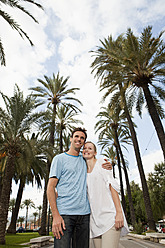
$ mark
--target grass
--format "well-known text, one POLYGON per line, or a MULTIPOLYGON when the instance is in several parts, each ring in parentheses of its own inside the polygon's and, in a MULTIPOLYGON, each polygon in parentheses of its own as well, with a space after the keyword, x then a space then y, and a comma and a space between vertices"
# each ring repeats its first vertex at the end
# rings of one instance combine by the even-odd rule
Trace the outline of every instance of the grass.
MULTIPOLYGON (((6 245, 0 245, 0 248, 18 248, 22 247, 20 244, 27 243, 31 240, 29 239, 35 238, 41 236, 37 233, 39 232, 33 233, 34 232, 30 233, 24 233, 10 234, 6 234, 5 238, 6 240, 6 245)), ((24 245, 23 247, 28 246, 29 245, 24 245)))

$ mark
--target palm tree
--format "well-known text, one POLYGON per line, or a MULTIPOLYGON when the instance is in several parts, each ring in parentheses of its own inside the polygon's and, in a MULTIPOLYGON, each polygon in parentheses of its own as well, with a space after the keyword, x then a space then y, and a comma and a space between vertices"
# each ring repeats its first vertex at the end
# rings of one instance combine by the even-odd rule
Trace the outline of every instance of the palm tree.
POLYGON ((80 89, 78 88, 73 88, 67 89, 68 85, 67 85, 69 77, 65 78, 61 77, 60 76, 58 71, 57 76, 53 73, 53 78, 50 78, 44 75, 45 81, 38 79, 39 83, 43 86, 39 86, 30 88, 30 90, 37 92, 32 95, 40 99, 42 104, 46 103, 48 100, 48 105, 49 107, 52 103, 53 108, 53 112, 51 128, 50 133, 50 143, 53 147, 54 143, 55 123, 55 122, 57 110, 57 106, 60 105, 68 106, 76 111, 78 110, 79 111, 78 107, 70 103, 70 101, 74 101, 76 103, 82 104, 79 100, 75 98, 70 96, 70 94, 75 94, 75 91, 80 89), (69 102, 65 102, 68 101, 69 99, 69 102))
MULTIPOLYGON (((131 192, 128 175, 125 161, 121 147, 120 143, 122 143, 131 144, 130 140, 130 136, 128 126, 128 124, 125 119, 125 114, 121 112, 121 110, 119 107, 118 111, 112 111, 110 103, 107 108, 103 107, 104 111, 101 111, 97 116, 97 117, 101 117, 101 120, 97 122, 95 127, 96 131, 101 130, 101 132, 99 136, 99 144, 102 145, 102 148, 109 146, 109 142, 111 138, 112 139, 116 148, 116 154, 118 158, 118 166, 120 164, 119 155, 120 155, 123 166, 125 176, 129 202, 131 217, 132 225, 135 226, 136 218, 135 219, 135 214, 132 197, 131 192)), ((122 179, 121 170, 119 166, 119 169, 120 183, 122 179)), ((123 201, 125 204, 125 200, 123 194, 122 197, 123 201)), ((124 210, 126 209, 124 204, 124 210)))
POLYGON ((24 181, 21 177, 20 179, 20 181, 19 188, 17 193, 16 202, 15 200, 15 205, 14 209, 12 213, 11 220, 10 224, 7 230, 7 233, 10 233, 15 234, 16 232, 16 224, 19 211, 22 197, 24 188, 25 186, 25 179, 24 181))
MULTIPOLYGON (((71 103, 72 101, 76 104, 83 104, 76 98, 69 96, 76 93, 74 92, 80 88, 73 88, 67 89, 68 85, 67 85, 69 77, 65 78, 61 77, 60 76, 58 71, 57 76, 53 73, 53 78, 50 78, 45 75, 44 74, 45 81, 38 78, 38 82, 42 85, 41 86, 33 87, 29 89, 32 90, 37 93, 33 93, 34 96, 40 99, 42 104, 45 104, 48 100, 48 106, 49 108, 52 104, 53 110, 52 118, 51 120, 51 124, 49 128, 49 142, 52 147, 54 147, 55 139, 55 123, 57 111, 57 106, 60 105, 68 106, 69 107, 77 112, 79 108, 71 103)), ((45 236, 46 232, 46 227, 47 205, 47 198, 46 194, 47 184, 48 177, 46 181, 45 179, 45 184, 42 213, 40 234, 45 236)), ((50 165, 50 161, 48 161, 47 164, 47 174, 49 174, 50 165)))
MULTIPOLYGON (((37 23, 39 23, 38 22, 29 11, 19 4, 18 1, 8 0, 0 0, 0 15, 11 27, 11 28, 16 30, 22 38, 27 38, 27 39, 33 47, 33 44, 26 32, 24 32, 18 23, 4 10, 3 9, 3 5, 10 6, 8 7, 14 8, 20 10, 26 14, 31 18, 37 23)), ((1 65, 6 65, 5 56, 5 54, 2 42, 0 37, 0 57, 1 65)), ((44 8, 39 4, 36 2, 32 0, 25 0, 22 2, 27 2, 33 4, 42 9, 44 8)))
POLYGON ((34 218, 34 228, 35 230, 36 222, 36 217, 38 216, 38 212, 34 212, 33 214, 34 218))
MULTIPOLYGON (((61 106, 57 106, 56 115, 56 131, 55 136, 54 151, 53 155, 49 161, 57 154, 61 152, 63 152, 63 146, 65 149, 68 148, 70 141, 68 144, 68 132, 72 130, 73 128, 73 124, 76 124, 81 123, 82 125, 82 121, 75 119, 75 115, 76 117, 80 111, 78 107, 77 106, 76 110, 67 105, 63 105, 61 106)), ((51 106, 47 107, 47 110, 40 121, 39 125, 41 132, 41 136, 42 134, 44 138, 48 138, 50 134, 51 123, 52 117, 54 114, 51 107, 49 107, 51 106)), ((45 221, 47 214, 46 210, 47 208, 46 186, 45 186, 43 202, 43 207, 44 205, 42 212, 41 224, 41 228, 39 232, 41 235, 45 235, 46 229, 46 221, 45 221)), ((48 171, 49 173, 49 169, 48 167, 48 171)), ((48 213, 50 212, 49 210, 48 213)), ((48 219, 49 221, 49 216, 48 219)))
POLYGON ((19 223, 20 223, 21 228, 22 226, 23 221, 24 223, 25 217, 24 216, 20 216, 17 221, 19 223))
POLYGON ((41 219, 40 221, 41 215, 42 206, 40 204, 37 208, 39 212, 38 213, 38 228, 41 224, 41 219))
MULTIPOLYGON (((125 39, 123 39, 123 36, 120 36, 114 41, 111 36, 102 43, 103 47, 99 47, 96 53, 96 58, 92 64, 93 70, 97 70, 96 75, 99 78, 101 78, 100 87, 101 90, 108 89, 103 98, 104 99, 112 93, 114 94, 111 100, 111 105, 115 108, 117 104, 123 108, 125 113, 128 121, 131 134, 138 167, 142 184, 145 205, 149 226, 150 229, 155 230, 155 224, 153 216, 149 194, 145 176, 142 162, 140 154, 140 151, 135 130, 131 117, 131 112, 133 103, 130 99, 128 106, 128 100, 126 92, 128 88, 130 80, 128 70, 129 70, 129 66, 122 63, 124 59, 127 61, 127 55, 128 54, 124 53, 125 39)), ((132 60, 135 58, 132 56, 132 60)))
POLYGON ((14 210, 12 214, 11 221, 9 227, 7 231, 9 233, 16 233, 16 222, 18 215, 21 202, 25 185, 26 184, 32 183, 32 187, 33 186, 34 180, 34 178, 38 188, 42 187, 41 182, 45 175, 45 169, 46 167, 45 162, 46 156, 43 155, 46 151, 45 142, 43 141, 37 140, 37 135, 36 138, 33 132, 31 139, 28 142, 28 148, 26 151, 26 161, 21 159, 22 158, 19 159, 17 164, 16 165, 16 170, 14 178, 16 183, 20 182, 18 191, 14 210))
MULTIPOLYGON (((6 157, 6 155, 7 157, 6 152, 2 152, 1 154, 0 152, 0 196, 1 198, 2 186, 3 182, 2 181, 3 176, 6 164, 6 159, 7 161, 6 157)), ((4 143, 0 141, 0 144, 4 143)))
POLYGON ((25 230, 27 228, 28 214, 29 207, 30 208, 32 208, 30 207, 35 208, 35 206, 34 202, 30 199, 25 199, 22 204, 22 208, 25 207, 26 207, 26 211, 25 226, 25 230))
POLYGON ((152 27, 149 26, 142 31, 140 38, 136 37, 130 29, 128 29, 126 38, 124 44, 124 50, 127 54, 127 61, 124 63, 130 68, 125 71, 125 78, 130 82, 129 93, 132 97, 128 97, 135 100, 132 102, 136 104, 136 109, 141 116, 142 111, 142 107, 145 101, 146 101, 147 108, 153 123, 158 136, 163 153, 165 159, 165 135, 163 127, 160 118, 165 118, 164 109, 161 107, 160 100, 165 100, 164 79, 165 73, 164 68, 165 58, 164 60, 165 50, 165 45, 162 39, 163 32, 160 33, 158 37, 152 37, 152 27), (133 55, 134 59, 131 59, 133 55))
POLYGON ((27 146, 27 142, 24 136, 31 130, 32 125, 41 114, 33 113, 33 111, 37 105, 36 100, 31 96, 27 96, 24 100, 23 94, 20 90, 16 84, 14 90, 14 96, 10 98, 1 93, 3 99, 6 106, 6 110, 0 108, 0 132, 3 137, 1 145, 1 152, 5 154, 6 161, 2 176, 2 185, 0 201, 0 244, 5 244, 5 233, 7 220, 8 210, 12 180, 15 170, 16 161, 22 157, 26 158, 26 153, 25 151, 27 146))
POLYGON ((152 28, 153 27, 149 26, 143 30, 140 37, 136 37, 133 33, 129 28, 126 34, 126 38, 119 36, 114 42, 110 36, 102 42, 103 46, 104 46, 103 50, 106 50, 107 59, 106 62, 109 67, 107 71, 112 72, 109 79, 113 81, 116 80, 117 73, 113 74, 114 70, 122 74, 123 82, 127 82, 127 87, 129 87, 129 91, 131 104, 136 104, 136 109, 141 116, 142 111, 142 107, 145 101, 151 118, 158 136, 163 153, 165 159, 165 135, 163 127, 160 118, 165 118, 164 110, 161 106, 161 100, 165 100, 164 79, 165 73, 164 69, 165 57, 165 45, 163 41, 162 36, 164 32, 160 32, 159 37, 152 37, 152 28))

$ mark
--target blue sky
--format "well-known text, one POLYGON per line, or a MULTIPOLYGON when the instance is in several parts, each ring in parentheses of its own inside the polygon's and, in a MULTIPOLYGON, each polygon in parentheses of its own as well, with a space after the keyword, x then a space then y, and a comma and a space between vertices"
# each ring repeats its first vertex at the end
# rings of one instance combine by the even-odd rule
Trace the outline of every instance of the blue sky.
MULTIPOLYGON (((1 67, 0 70, 1 83, 0 90, 5 94, 12 96, 14 84, 17 83, 24 92, 25 95, 30 93, 28 88, 37 85, 37 78, 43 79, 43 75, 50 77, 59 71, 61 76, 70 77, 68 82, 70 87, 79 87, 80 91, 75 95, 83 102, 82 113, 79 117, 83 121, 88 133, 88 139, 97 142, 97 136, 94 132, 94 126, 97 121, 95 117, 100 110, 101 105, 99 103, 103 94, 99 92, 94 75, 91 75, 91 70, 90 66, 93 59, 89 51, 100 45, 99 39, 103 39, 112 34, 113 38, 126 31, 128 27, 131 27, 135 34, 139 35, 143 28, 149 25, 153 25, 153 31, 154 35, 158 35, 160 31, 165 30, 165 4, 164 0, 134 0, 130 1, 120 0, 86 0, 82 1, 78 0, 46 0, 38 0, 43 6, 45 10, 43 11, 29 4, 25 5, 40 23, 36 25, 31 19, 18 11, 6 8, 11 15, 16 16, 15 19, 28 34, 35 45, 34 48, 30 46, 27 40, 22 40, 17 32, 13 31, 2 19, 0 23, 1 36, 6 55, 6 67, 1 67)), ((143 163, 146 175, 153 170, 154 164, 163 160, 163 157, 157 137, 150 119, 146 110, 141 119, 134 113, 135 121, 138 127, 137 131, 141 152, 143 156, 143 163)), ((130 146, 129 152, 124 152, 129 162, 129 168, 130 180, 140 181, 133 150, 130 146)), ((37 205, 42 204, 42 191, 33 190, 33 194, 30 186, 27 186, 23 198, 23 199, 32 198, 37 205)), ((17 188, 14 184, 13 189, 12 197, 16 197, 17 188)), ((3 105, 2 100, 0 97, 0 104, 3 105)))

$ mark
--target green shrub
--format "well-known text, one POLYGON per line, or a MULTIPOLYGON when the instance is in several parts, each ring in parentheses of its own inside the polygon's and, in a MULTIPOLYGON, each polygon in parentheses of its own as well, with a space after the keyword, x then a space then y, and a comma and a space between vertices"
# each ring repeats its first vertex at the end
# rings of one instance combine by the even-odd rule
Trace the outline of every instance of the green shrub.
POLYGON ((139 221, 135 223, 135 232, 138 234, 142 234, 143 232, 143 226, 140 220, 137 220, 139 221))

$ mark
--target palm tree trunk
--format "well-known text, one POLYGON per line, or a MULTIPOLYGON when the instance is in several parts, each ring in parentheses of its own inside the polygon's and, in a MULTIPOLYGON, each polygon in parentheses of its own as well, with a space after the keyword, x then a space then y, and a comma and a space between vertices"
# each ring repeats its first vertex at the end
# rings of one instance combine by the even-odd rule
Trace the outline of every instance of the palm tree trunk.
POLYGON ((48 215, 47 226, 47 230, 46 235, 50 236, 49 235, 49 233, 50 229, 49 231, 50 223, 50 206, 49 204, 48 211, 48 215))
POLYGON ((134 208, 133 203, 131 191, 129 180, 129 179, 126 166, 125 163, 125 161, 121 150, 121 146, 119 149, 119 151, 121 158, 123 166, 125 176, 127 188, 128 197, 130 212, 132 225, 135 227, 136 220, 134 208))
POLYGON ((27 225, 28 217, 28 206, 26 206, 26 216, 25 225, 25 229, 27 229, 27 225))
POLYGON ((157 133, 157 135, 159 139, 161 147, 163 151, 164 158, 165 160, 165 135, 162 123, 161 122, 160 118, 156 109, 155 104, 152 98, 148 85, 144 85, 143 88, 144 93, 148 108, 149 113, 151 117, 153 123, 157 133))
POLYGON ((117 146, 117 147, 119 150, 119 152, 123 166, 125 176, 126 184, 127 188, 128 196, 130 211, 132 225, 135 227, 135 224, 136 220, 134 208, 133 203, 131 192, 131 188, 130 187, 128 175, 127 170, 125 163, 125 162, 121 148, 118 138, 116 129, 115 132, 115 139, 117 146))
POLYGON ((10 195, 12 184, 12 180, 14 173, 15 166, 14 163, 14 159, 12 155, 8 154, 8 159, 6 165, 4 174, 3 179, 2 189, 1 193, 0 204, 0 244, 5 244, 5 236, 7 220, 9 204, 10 199, 10 195))
POLYGON ((34 228, 35 230, 36 222, 36 217, 34 217, 34 228))
POLYGON ((0 171, 0 197, 1 199, 2 186, 2 173, 0 171))
POLYGON ((39 231, 39 234, 42 235, 46 235, 46 230, 47 214, 47 208, 48 204, 46 190, 47 192, 47 179, 45 179, 45 184, 44 188, 43 201, 42 211, 41 220, 41 227, 39 231))
POLYGON ((25 180, 21 179, 20 178, 20 182, 18 191, 14 210, 12 213, 11 221, 9 227, 7 231, 7 233, 15 234, 16 232, 16 224, 18 216, 20 206, 22 198, 24 188, 25 184, 25 180))
MULTIPOLYGON (((39 231, 39 234, 42 235, 46 235, 46 230, 47 214, 47 210, 48 204, 46 190, 47 192, 47 188, 48 180, 49 179, 45 178, 45 182, 43 198, 43 203, 41 219, 41 227, 39 231)), ((52 120, 50 134, 49 139, 49 143, 53 148, 54 146, 54 140, 55 126, 56 110, 56 104, 54 104, 53 107, 53 116, 52 120)), ((51 162, 47 161, 47 172, 49 175, 50 167, 50 163, 51 162)))
POLYGON ((50 133, 49 142, 54 148, 54 141, 55 127, 56 112, 56 104, 53 104, 53 114, 51 126, 50 133))
POLYGON ((54 138, 55 126, 55 122, 53 118, 51 125, 50 135, 49 139, 49 143, 53 146, 54 146, 54 138))
POLYGON ((155 223, 153 216, 153 214, 151 206, 150 198, 148 188, 144 171, 140 154, 138 143, 135 130, 134 129, 132 121, 130 117, 131 116, 128 116, 128 120, 130 127, 131 134, 133 142, 134 148, 135 153, 137 161, 139 171, 142 185, 143 190, 143 194, 145 206, 147 216, 147 220, 149 225, 150 230, 156 230, 155 223))
POLYGON ((144 171, 142 162, 140 154, 140 150, 139 147, 135 130, 133 123, 128 110, 126 102, 125 94, 122 87, 122 84, 119 84, 120 91, 122 99, 123 105, 124 105, 124 109, 129 126, 133 143, 134 150, 137 162, 139 172, 141 180, 142 185, 145 208, 147 216, 147 220, 149 225, 149 229, 152 230, 156 230, 155 222, 153 216, 150 199, 149 193, 144 171))
POLYGON ((119 175, 120 181, 120 185, 121 197, 122 205, 124 212, 125 216, 127 216, 126 209, 126 204, 124 192, 123 182, 122 178, 122 174, 120 160, 119 152, 117 146, 115 146, 117 155, 118 165, 119 175))
POLYGON ((63 151, 63 147, 62 136, 62 129, 61 127, 60 134, 60 153, 64 152, 63 151))
POLYGON ((38 225, 38 228, 40 226, 41 218, 41 210, 39 210, 38 225))

